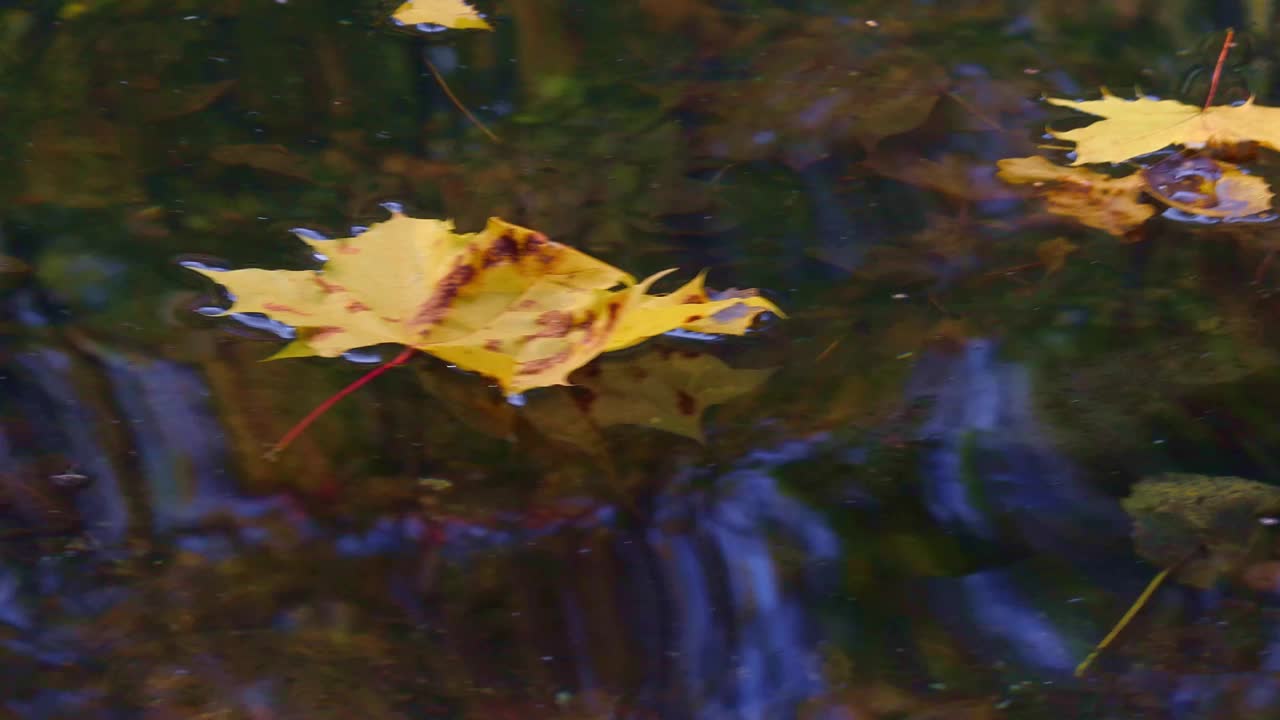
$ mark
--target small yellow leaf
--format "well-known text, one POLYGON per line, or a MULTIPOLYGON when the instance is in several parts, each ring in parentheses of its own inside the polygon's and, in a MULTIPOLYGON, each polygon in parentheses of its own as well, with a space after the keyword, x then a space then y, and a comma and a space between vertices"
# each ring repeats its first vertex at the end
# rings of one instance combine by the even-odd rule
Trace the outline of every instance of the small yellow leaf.
POLYGON ((454 29, 468 29, 493 30, 487 21, 463 0, 408 0, 395 11, 392 17, 399 22, 409 25, 424 23, 435 24, 454 29))
POLYGON ((1055 137, 1076 143, 1074 165, 1123 161, 1175 145, 1197 148, 1255 142, 1272 149, 1280 150, 1280 108, 1257 106, 1252 98, 1239 106, 1212 106, 1206 109, 1170 100, 1156 100, 1144 97, 1133 100, 1121 99, 1104 90, 1102 99, 1081 102, 1049 97, 1049 103, 1105 118, 1088 126, 1068 131, 1053 133, 1055 137))
POLYGON ((1002 159, 998 163, 1000 178, 1014 184, 1033 184, 1037 194, 1046 200, 1048 212, 1073 218, 1082 224, 1102 230, 1116 236, 1122 236, 1141 225, 1155 213, 1155 207, 1138 201, 1146 183, 1139 173, 1120 178, 1114 178, 1082 168, 1066 167, 1055 165, 1043 157, 1034 157, 1002 159))

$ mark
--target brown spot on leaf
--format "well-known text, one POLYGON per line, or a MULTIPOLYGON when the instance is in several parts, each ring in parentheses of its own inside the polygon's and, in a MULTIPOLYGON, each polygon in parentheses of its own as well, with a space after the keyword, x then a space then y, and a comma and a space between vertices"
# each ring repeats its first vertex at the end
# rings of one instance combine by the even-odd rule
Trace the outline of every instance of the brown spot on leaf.
POLYGON ((679 412, 684 415, 693 415, 696 410, 696 403, 694 398, 689 394, 682 390, 676 390, 677 407, 679 412))
POLYGON ((551 251, 551 242, 543 233, 534 232, 527 238, 525 249, 527 253, 535 255, 542 261, 544 265, 550 265, 556 258, 556 254, 551 251))
POLYGON ((594 342, 597 338, 606 337, 610 334, 618 323, 621 311, 622 300, 616 300, 607 302, 606 308, 607 318, 600 328, 596 326, 593 318, 592 325, 586 328, 586 336, 583 341, 586 345, 594 342))
POLYGON ((490 339, 485 342, 483 346, 486 350, 493 352, 500 352, 502 349, 502 344, 500 340, 494 339, 490 339))
POLYGON ((315 343, 346 332, 343 328, 334 326, 328 326, 311 329, 305 336, 305 340, 309 343, 315 343))
POLYGON ((681 301, 681 304, 689 304, 705 302, 708 299, 706 295, 702 294, 695 294, 686 295, 681 301))
POLYGON ((519 251, 518 243, 508 234, 503 234, 494 241, 486 251, 483 258, 483 266, 487 268, 500 263, 510 263, 517 258, 519 251))
POLYGON ((536 300, 530 299, 525 299, 516 305, 516 310, 531 310, 536 308, 540 305, 536 300))
POLYGON ((439 283, 436 290, 428 300, 421 305, 413 321, 414 325, 432 325, 438 322, 448 313, 462 288, 474 279, 477 274, 475 268, 467 264, 462 264, 457 266, 446 275, 439 283))
POLYGON ((541 373, 557 365, 562 364, 568 360, 571 354, 571 349, 565 349, 555 355, 525 362, 521 364, 517 374, 522 375, 529 375, 541 373))
POLYGON ((351 313, 370 311, 372 309, 363 303, 357 300, 353 300, 345 306, 345 310, 351 313))
POLYGON ((687 317, 684 321, 686 323, 691 323, 703 319, 704 315, 696 314, 687 317))
POLYGON ((361 249, 346 243, 341 243, 338 248, 338 253, 345 255, 352 255, 361 253, 361 249))
POLYGON ((306 316, 313 314, 282 304, 269 302, 264 304, 263 308, 268 311, 276 313, 291 313, 306 316))
POLYGON ((543 329, 527 337, 530 339, 539 338, 559 338, 567 336, 573 326, 571 313, 562 311, 548 311, 535 319, 535 323, 543 329))
POLYGON ((330 294, 347 291, 345 287, 335 283, 328 282, 322 277, 317 275, 313 278, 317 285, 325 292, 330 294))

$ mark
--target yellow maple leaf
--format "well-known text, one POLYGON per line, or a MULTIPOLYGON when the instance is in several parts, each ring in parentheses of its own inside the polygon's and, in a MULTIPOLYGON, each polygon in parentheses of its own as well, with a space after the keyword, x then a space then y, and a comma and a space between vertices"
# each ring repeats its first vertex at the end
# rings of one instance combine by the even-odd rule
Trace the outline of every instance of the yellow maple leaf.
POLYGON ((1155 213, 1155 207, 1139 202, 1146 183, 1139 173, 1120 178, 1114 178, 1083 168, 1058 166, 1041 156, 998 160, 998 176, 1011 184, 1034 184, 1037 194, 1046 200, 1048 212, 1070 217, 1087 226, 1096 228, 1117 236, 1122 236, 1141 225, 1155 213))
POLYGON ((228 312, 262 313, 298 328, 297 339, 272 357, 335 356, 355 348, 386 343, 399 343, 493 378, 505 392, 514 393, 541 386, 568 384, 567 375, 603 352, 630 346, 647 338, 682 327, 704 333, 743 334, 761 312, 783 313, 766 299, 753 295, 710 300, 698 279, 671 295, 651 296, 646 291, 670 269, 639 282, 621 270, 533 231, 493 218, 480 233, 457 234, 449 221, 410 218, 395 212, 391 218, 354 237, 335 240, 300 238, 327 259, 321 271, 247 269, 223 272, 191 267, 227 288, 235 300, 228 312))
POLYGON ((1105 118, 1088 126, 1064 132, 1053 132, 1055 137, 1076 143, 1074 165, 1123 161, 1175 145, 1196 148, 1254 142, 1272 149, 1280 149, 1280 108, 1258 106, 1252 97, 1242 105, 1201 108, 1170 100, 1157 100, 1144 97, 1126 101, 1104 90, 1100 100, 1083 101, 1049 98, 1049 103, 1105 118))
POLYGON ((493 30, 483 17, 463 0, 409 0, 398 7, 392 16, 395 20, 408 25, 424 23, 434 24, 454 29, 470 29, 493 30))

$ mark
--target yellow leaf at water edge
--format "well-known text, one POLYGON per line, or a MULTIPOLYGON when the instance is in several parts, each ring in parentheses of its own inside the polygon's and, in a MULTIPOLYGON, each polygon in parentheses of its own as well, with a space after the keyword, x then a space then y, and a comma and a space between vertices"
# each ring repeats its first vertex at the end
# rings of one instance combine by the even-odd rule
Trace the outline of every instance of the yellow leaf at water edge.
POLYGON ((358 236, 336 240, 301 239, 327 260, 321 271, 299 271, 252 269, 219 272, 200 267, 191 267, 226 287, 235 300, 228 312, 261 313, 298 328, 297 339, 273 357, 336 356, 355 348, 387 343, 402 344, 493 378, 508 394, 542 386, 568 384, 567 375, 598 355, 679 328, 706 333, 743 334, 760 312, 782 313, 775 305, 751 292, 712 300, 698 278, 670 296, 648 295, 649 286, 671 271, 656 274, 639 283, 623 271, 538 233, 494 218, 480 233, 457 234, 449 221, 410 218, 397 213, 358 236))
POLYGON ((1104 118, 1088 126, 1068 131, 1052 133, 1055 137, 1076 143, 1074 165, 1123 161, 1175 145, 1197 148, 1255 142, 1272 149, 1280 149, 1280 108, 1258 106, 1252 98, 1238 106, 1212 106, 1206 109, 1170 100, 1157 100, 1145 97, 1132 100, 1124 100, 1104 91, 1102 99, 1081 102, 1049 97, 1047 102, 1104 118))
POLYGON ((424 23, 435 24, 454 29, 470 29, 493 30, 487 21, 463 0, 408 0, 395 11, 392 17, 399 22, 409 25, 414 25, 424 23))
POLYGON ((1113 178, 1087 169, 1058 166, 1039 156, 1004 159, 998 162, 998 176, 1007 182, 1015 184, 1032 184, 1036 189, 1036 194, 1047 200, 1047 209, 1054 214, 1070 217, 1087 226, 1103 230, 1113 235, 1122 236, 1141 225, 1155 213, 1155 207, 1140 202, 1141 193, 1145 187, 1145 181, 1139 173, 1120 178, 1113 178))

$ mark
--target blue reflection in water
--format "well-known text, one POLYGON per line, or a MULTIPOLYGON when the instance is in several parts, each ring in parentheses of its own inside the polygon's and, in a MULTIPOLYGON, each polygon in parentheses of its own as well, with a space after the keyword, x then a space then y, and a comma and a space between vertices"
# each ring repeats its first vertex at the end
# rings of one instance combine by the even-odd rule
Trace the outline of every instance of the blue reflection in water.
POLYGON ((918 431, 918 437, 932 446, 921 470, 924 498, 930 512, 941 524, 985 540, 997 540, 1057 556, 1096 558, 1101 550, 1125 542, 1129 522, 1117 502, 1084 483, 1070 460, 1056 450, 1035 414, 1028 368, 998 359, 994 342, 974 338, 955 354, 934 353, 923 358, 912 382, 912 396, 933 400, 933 413, 918 431))
MULTIPOLYGON (((129 525, 129 510, 116 468, 100 444, 97 434, 102 419, 91 403, 81 396, 71 374, 71 358, 64 352, 43 348, 18 354, 14 359, 5 399, 13 403, 26 420, 35 425, 35 436, 46 439, 45 452, 60 450, 92 481, 78 497, 78 510, 89 530, 99 542, 108 547, 115 547, 125 538, 129 525)), ((24 448, 29 452, 38 452, 42 448, 24 448)))
MULTIPOLYGON (((244 498, 230 474, 226 440, 209 403, 208 391, 197 371, 170 361, 141 358, 97 346, 94 359, 109 388, 116 416, 106 416, 103 405, 82 402, 69 355, 45 348, 15 357, 5 400, 40 423, 38 435, 93 479, 79 507, 104 558, 124 551, 129 534, 145 527, 160 543, 213 560, 231 559, 272 538, 257 519, 279 516, 301 536, 325 542, 343 556, 421 558, 427 553, 463 570, 480 554, 569 553, 571 562, 583 556, 552 541, 567 534, 605 533, 604 548, 622 560, 613 570, 633 593, 616 611, 601 612, 573 577, 546 578, 558 600, 546 619, 553 645, 539 652, 547 658, 567 653, 565 686, 615 692, 633 682, 597 666, 600 637, 626 643, 645 669, 634 685, 633 704, 665 718, 791 718, 799 706, 825 690, 817 649, 819 635, 807 611, 816 590, 829 581, 840 546, 821 516, 781 491, 770 470, 805 455, 820 438, 755 453, 720 478, 681 478, 653 500, 651 513, 638 527, 612 506, 571 500, 563 520, 534 526, 515 513, 500 514, 488 523, 439 519, 415 513, 380 518, 368 530, 346 533, 324 532, 285 498, 244 498), (104 426, 120 427, 133 457, 128 470, 146 499, 132 509, 149 515, 134 516, 113 457, 95 433, 104 426), (779 542, 791 547, 804 564, 800 579, 784 580, 779 571, 779 542), (200 530, 216 518, 235 518, 217 531, 200 530)), ((101 648, 86 647, 67 623, 73 616, 90 622, 121 602, 138 602, 127 584, 101 588, 84 568, 46 562, 36 583, 0 567, 0 622, 22 631, 5 645, 6 651, 47 663, 95 663, 101 648), (57 596, 64 615, 48 616, 38 608, 57 596)), ((26 719, 60 713, 77 714, 93 696, 62 690, 0 705, 26 719)), ((415 623, 432 616, 412 578, 392 576, 386 589, 415 623)), ((269 707, 275 694, 270 683, 233 689, 244 705, 269 707)), ((6 468, 15 466, 6 429, 0 424, 0 458, 6 468)))

